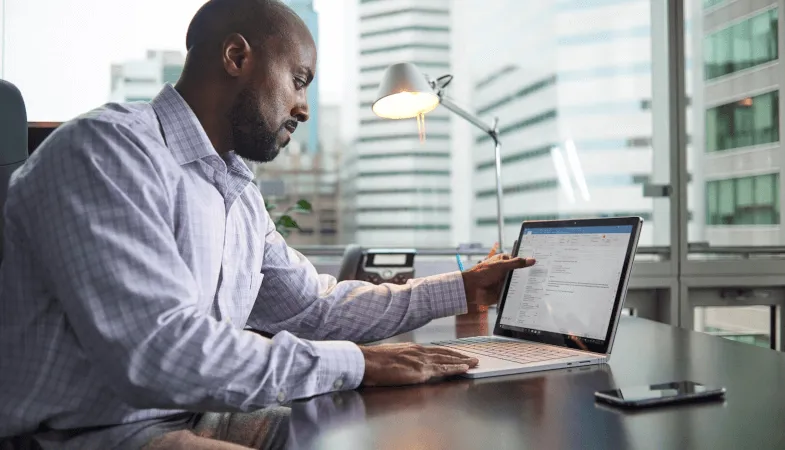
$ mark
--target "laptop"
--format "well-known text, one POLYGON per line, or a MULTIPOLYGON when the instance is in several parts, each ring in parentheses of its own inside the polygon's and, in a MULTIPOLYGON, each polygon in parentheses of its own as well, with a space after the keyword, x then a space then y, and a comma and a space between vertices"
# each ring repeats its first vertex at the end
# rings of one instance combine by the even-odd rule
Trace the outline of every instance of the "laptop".
POLYGON ((472 337, 431 343, 449 348, 477 358, 480 363, 462 376, 477 378, 599 364, 609 360, 628 286, 633 261, 643 221, 639 216, 614 218, 523 222, 513 255, 535 257, 535 266, 513 271, 508 275, 500 299, 493 336, 472 337))

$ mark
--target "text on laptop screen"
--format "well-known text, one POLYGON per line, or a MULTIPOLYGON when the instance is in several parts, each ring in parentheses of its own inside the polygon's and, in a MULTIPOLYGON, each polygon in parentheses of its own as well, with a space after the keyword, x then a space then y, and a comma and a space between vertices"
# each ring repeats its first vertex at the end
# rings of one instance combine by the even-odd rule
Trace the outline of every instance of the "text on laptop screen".
POLYGON ((525 229, 517 255, 534 257, 537 263, 530 268, 517 270, 512 274, 500 323, 503 327, 528 329, 565 334, 589 339, 604 340, 608 329, 632 231, 632 226, 605 226, 538 228, 525 229))

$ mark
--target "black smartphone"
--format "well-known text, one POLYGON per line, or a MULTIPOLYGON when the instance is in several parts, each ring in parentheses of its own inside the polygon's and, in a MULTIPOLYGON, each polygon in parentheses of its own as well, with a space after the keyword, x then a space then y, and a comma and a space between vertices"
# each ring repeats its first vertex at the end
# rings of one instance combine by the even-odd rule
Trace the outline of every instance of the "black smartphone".
POLYGON ((708 387, 702 384, 690 381, 680 381, 678 382, 670 382, 645 386, 635 386, 595 392, 595 399, 614 405, 633 408, 663 405, 667 404, 705 400, 720 399, 724 397, 725 387, 708 387))

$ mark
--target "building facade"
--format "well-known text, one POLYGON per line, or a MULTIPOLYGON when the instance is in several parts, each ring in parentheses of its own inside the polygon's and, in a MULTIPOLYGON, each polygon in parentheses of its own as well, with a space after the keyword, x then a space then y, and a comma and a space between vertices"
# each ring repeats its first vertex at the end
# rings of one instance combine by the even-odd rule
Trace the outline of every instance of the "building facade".
POLYGON ((451 243, 451 144, 449 111, 439 108, 426 116, 426 139, 420 142, 416 120, 387 120, 376 117, 371 110, 384 71, 390 64, 406 61, 416 64, 433 78, 450 72, 450 9, 455 3, 448 0, 384 0, 358 3, 359 56, 359 127, 358 136, 342 163, 342 212, 353 221, 347 222, 342 238, 345 242, 358 242, 364 245, 441 246, 451 243))
POLYGON ((779 61, 779 49, 783 44, 783 33, 780 27, 783 2, 772 0, 704 0, 693 2, 695 24, 691 42, 696 59, 693 83, 695 87, 695 126, 695 147, 702 173, 703 202, 695 205, 701 212, 705 225, 704 235, 695 237, 717 246, 752 245, 780 245, 785 243, 785 231, 782 227, 780 200, 783 196, 783 150, 780 137, 783 117, 780 101, 780 87, 785 79, 785 67, 779 61))
POLYGON ((111 65, 111 86, 110 101, 119 102, 149 101, 157 95, 165 83, 175 84, 182 73, 185 57, 180 51, 148 50, 145 59, 131 60, 111 65))
MULTIPOLYGON (((472 0, 461 3, 456 33, 462 41, 453 63, 464 67, 462 95, 468 97, 473 110, 489 123, 497 116, 500 120, 500 134, 503 145, 502 169, 505 240, 511 245, 523 220, 637 215, 646 220, 640 245, 665 245, 669 244, 670 220, 667 201, 644 196, 644 185, 667 183, 669 170, 667 136, 658 128, 653 93, 657 79, 667 79, 667 72, 657 70, 658 47, 666 45, 665 28, 653 25, 664 23, 664 14, 650 0, 586 1, 540 1, 502 0, 491 2, 472 0), (516 16, 516 20, 500 20, 496 18, 516 16), (487 51, 495 45, 499 51, 487 51)), ((495 175, 493 141, 477 130, 468 139, 472 193, 470 206, 471 240, 491 244, 497 236, 495 175)))

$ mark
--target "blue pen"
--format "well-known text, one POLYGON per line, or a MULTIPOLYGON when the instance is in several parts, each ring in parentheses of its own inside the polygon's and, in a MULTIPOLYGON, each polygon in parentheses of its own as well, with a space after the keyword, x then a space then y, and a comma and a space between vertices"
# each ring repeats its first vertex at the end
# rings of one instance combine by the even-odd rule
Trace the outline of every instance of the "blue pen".
POLYGON ((460 256, 459 254, 456 254, 456 260, 460 271, 464 271, 464 267, 460 256))

